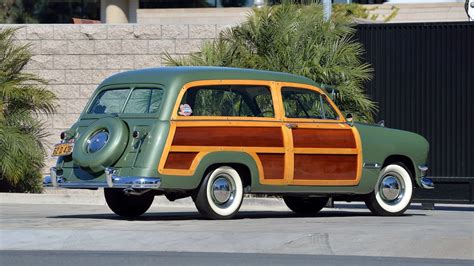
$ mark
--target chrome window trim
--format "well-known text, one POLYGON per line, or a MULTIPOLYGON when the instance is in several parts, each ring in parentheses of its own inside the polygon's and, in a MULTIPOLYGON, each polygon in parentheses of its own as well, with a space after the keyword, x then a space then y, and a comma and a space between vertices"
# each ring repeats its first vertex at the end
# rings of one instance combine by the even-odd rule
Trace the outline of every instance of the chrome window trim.
POLYGON ((380 169, 381 167, 381 165, 377 163, 370 163, 364 162, 363 167, 363 168, 368 169, 380 169))

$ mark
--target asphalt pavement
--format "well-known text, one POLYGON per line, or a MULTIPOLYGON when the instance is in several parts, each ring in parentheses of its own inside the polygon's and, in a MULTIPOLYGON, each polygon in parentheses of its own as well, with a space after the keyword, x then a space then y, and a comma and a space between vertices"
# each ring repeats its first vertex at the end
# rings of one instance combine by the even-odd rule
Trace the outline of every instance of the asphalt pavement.
POLYGON ((355 256, 301 255, 277 254, 247 254, 243 253, 171 252, 137 252, 123 251, 119 252, 93 251, 0 251, 0 258, 3 265, 25 265, 46 266, 65 265, 72 266, 97 265, 106 266, 129 265, 217 265, 302 265, 367 266, 415 266, 458 265, 472 265, 472 261, 462 260, 432 259, 383 257, 355 256))
POLYGON ((386 265, 454 265, 463 264, 474 265, 474 207, 470 205, 453 207, 447 206, 437 207, 435 211, 423 210, 417 207, 408 210, 405 215, 398 217, 374 217, 362 204, 336 204, 336 208, 326 208, 316 217, 299 217, 290 212, 283 204, 260 205, 245 203, 235 219, 222 221, 207 220, 200 216, 194 207, 179 202, 161 206, 156 204, 143 216, 135 220, 126 220, 115 215, 104 205, 42 204, 20 204, 0 202, 0 265, 45 265, 57 265, 69 259, 68 265, 84 265, 94 257, 103 265, 125 265, 128 260, 140 262, 155 261, 165 264, 195 264, 199 265, 220 264, 236 265, 253 264, 254 260, 267 264, 310 264, 318 260, 324 265, 376 265, 382 261, 386 265), (124 258, 121 263, 115 264, 116 257, 124 258))

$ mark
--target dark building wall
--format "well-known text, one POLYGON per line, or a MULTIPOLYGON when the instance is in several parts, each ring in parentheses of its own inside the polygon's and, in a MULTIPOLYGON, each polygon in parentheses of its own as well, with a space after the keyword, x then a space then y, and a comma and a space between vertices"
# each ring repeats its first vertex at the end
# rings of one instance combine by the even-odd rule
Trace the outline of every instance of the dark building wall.
POLYGON ((473 128, 474 110, 474 23, 459 23, 366 24, 357 26, 357 39, 364 44, 366 52, 365 57, 374 69, 374 79, 366 85, 367 93, 379 104, 378 120, 385 120, 386 126, 416 132, 426 137, 431 145, 429 158, 430 176, 437 177, 474 177, 474 132, 473 128))

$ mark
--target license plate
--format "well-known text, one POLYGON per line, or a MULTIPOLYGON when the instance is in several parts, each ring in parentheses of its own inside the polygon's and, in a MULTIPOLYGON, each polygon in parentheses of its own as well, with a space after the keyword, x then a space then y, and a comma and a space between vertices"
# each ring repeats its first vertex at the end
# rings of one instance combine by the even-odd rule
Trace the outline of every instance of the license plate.
POLYGON ((54 149, 52 155, 53 156, 57 157, 58 156, 64 156, 69 155, 72 153, 74 145, 73 143, 62 143, 60 144, 56 144, 54 147, 54 149))

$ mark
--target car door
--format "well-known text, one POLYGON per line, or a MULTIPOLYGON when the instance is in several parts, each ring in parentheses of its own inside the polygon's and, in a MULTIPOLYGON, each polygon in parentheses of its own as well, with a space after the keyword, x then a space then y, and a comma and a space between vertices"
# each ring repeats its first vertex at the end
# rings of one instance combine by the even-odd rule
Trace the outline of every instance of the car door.
POLYGON ((290 160, 289 167, 293 169, 288 184, 293 185, 325 185, 329 186, 352 185, 358 185, 360 178, 362 157, 360 139, 357 129, 347 123, 340 112, 326 95, 318 88, 306 85, 286 83, 280 83, 280 94, 283 105, 284 113, 283 122, 291 139, 287 143, 290 160))
POLYGON ((269 81, 249 80, 210 80, 208 81, 197 81, 186 84, 178 97, 179 100, 175 106, 170 124, 170 132, 165 149, 158 169, 161 174, 188 176, 193 175, 201 159, 213 152, 225 152, 246 153, 255 160, 259 173, 259 180, 261 184, 286 185, 285 172, 285 166, 286 158, 281 120, 276 117, 281 117, 273 105, 275 96, 273 86, 274 82, 269 81))

